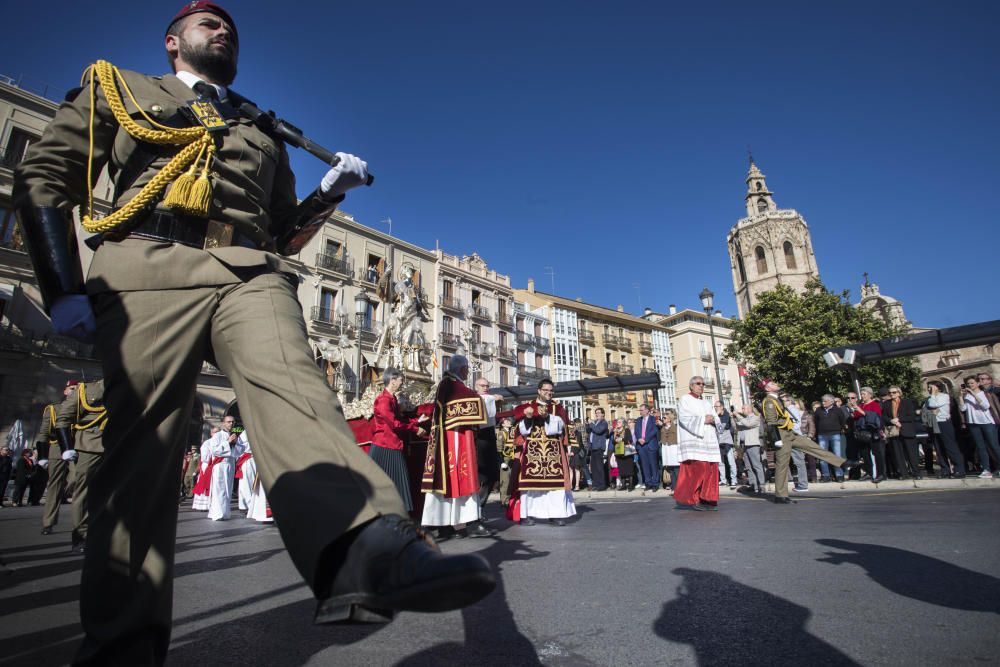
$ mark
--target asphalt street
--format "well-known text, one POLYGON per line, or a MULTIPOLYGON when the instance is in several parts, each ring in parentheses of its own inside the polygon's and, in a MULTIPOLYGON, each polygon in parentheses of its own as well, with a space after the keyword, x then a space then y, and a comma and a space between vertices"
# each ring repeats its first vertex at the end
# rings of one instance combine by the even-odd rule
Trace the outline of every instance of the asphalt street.
MULTIPOLYGON (((497 591, 464 611, 433 615, 403 613, 387 626, 317 627, 310 624, 315 605, 284 551, 277 529, 237 518, 214 524, 190 509, 181 510, 177 548, 173 641, 168 665, 615 665, 745 665, 778 663, 804 665, 948 665, 1000 664, 1000 482, 979 487, 864 489, 858 493, 809 493, 787 507, 727 493, 717 513, 678 512, 662 493, 636 497, 581 496, 578 517, 565 527, 513 525, 501 518, 497 502, 488 509, 499 538, 452 540, 441 545, 445 552, 479 551, 495 565, 501 581, 497 591)), ((41 508, 0 509, 0 664, 47 666, 67 663, 80 636, 77 607, 80 558, 68 555, 68 512, 52 537, 39 535, 41 508)))

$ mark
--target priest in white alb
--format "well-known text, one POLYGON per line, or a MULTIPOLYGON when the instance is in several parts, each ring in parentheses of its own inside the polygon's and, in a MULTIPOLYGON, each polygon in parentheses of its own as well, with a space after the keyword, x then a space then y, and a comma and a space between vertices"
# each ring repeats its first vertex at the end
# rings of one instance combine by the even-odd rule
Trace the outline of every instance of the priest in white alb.
POLYGON ((712 403, 704 398, 704 377, 694 375, 689 382, 689 392, 680 399, 678 409, 678 435, 681 464, 677 483, 674 491, 675 509, 701 511, 718 509, 718 474, 720 455, 718 436, 715 424, 716 414, 712 403))

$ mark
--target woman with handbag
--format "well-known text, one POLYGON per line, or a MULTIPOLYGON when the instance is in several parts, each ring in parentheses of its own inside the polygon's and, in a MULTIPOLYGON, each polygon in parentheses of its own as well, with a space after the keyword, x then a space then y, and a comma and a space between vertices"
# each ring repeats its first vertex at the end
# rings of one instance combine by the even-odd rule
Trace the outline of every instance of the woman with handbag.
POLYGON ((889 399, 882 402, 885 435, 900 479, 906 479, 910 476, 917 480, 922 480, 916 436, 916 426, 918 419, 914 401, 903 396, 900 386, 890 386, 888 391, 889 399))
POLYGON ((663 414, 663 425, 661 429, 661 457, 663 468, 669 476, 669 483, 664 485, 672 492, 676 485, 680 464, 680 449, 678 443, 678 438, 676 418, 676 412, 672 409, 666 409, 663 414))
POLYGON ((882 407, 879 401, 875 399, 872 387, 865 386, 860 389, 860 405, 856 405, 851 413, 854 421, 854 436, 862 451, 873 483, 877 483, 886 480, 885 441, 882 434, 882 407), (875 468, 871 469, 869 461, 873 459, 875 468))
POLYGON ((927 419, 932 430, 931 434, 938 457, 940 467, 939 478, 948 477, 950 459, 952 468, 951 477, 960 479, 965 477, 966 473, 964 458, 958 446, 954 428, 951 418, 951 402, 949 394, 945 392, 944 384, 939 381, 933 380, 928 383, 927 388, 929 395, 923 406, 923 414, 927 419))
POLYGON ((636 486, 634 457, 636 453, 632 438, 632 433, 626 426, 625 420, 621 419, 615 421, 615 427, 612 433, 613 449, 618 466, 618 478, 622 487, 630 493, 636 486))

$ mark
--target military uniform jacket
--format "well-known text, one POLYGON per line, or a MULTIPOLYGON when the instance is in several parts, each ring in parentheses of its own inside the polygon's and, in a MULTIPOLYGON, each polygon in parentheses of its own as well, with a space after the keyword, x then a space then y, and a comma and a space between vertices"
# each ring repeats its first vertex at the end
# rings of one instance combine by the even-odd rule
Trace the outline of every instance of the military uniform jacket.
MULTIPOLYGON (((211 168, 212 194, 210 220, 233 224, 238 231, 265 247, 270 246, 273 238, 299 217, 294 178, 284 145, 270 137, 246 118, 235 116, 227 119, 228 130, 218 139, 216 156, 211 168)), ((120 242, 105 242, 94 255, 87 280, 87 292, 147 290, 211 286, 241 282, 233 270, 259 266, 267 270, 291 272, 290 267, 276 254, 240 246, 203 249, 128 237, 120 242)), ((31 147, 19 166, 14 195, 16 202, 27 195, 32 205, 67 209, 87 203, 88 134, 91 126, 89 88, 63 103, 41 139, 31 147)), ((192 126, 180 110, 197 95, 175 75, 155 77, 120 70, 143 112, 160 124, 176 127, 192 126)), ((138 144, 116 121, 99 86, 95 89, 93 173, 95 181, 104 166, 116 185, 138 144)), ((131 199, 182 147, 150 147, 158 156, 117 199, 120 206, 131 199)), ((322 201, 314 194, 300 206, 332 211, 336 204, 322 201)), ((127 110, 139 125, 149 126, 125 95, 127 110)))
POLYGON ((56 418, 56 408, 55 404, 47 404, 43 410, 40 427, 35 438, 35 442, 47 442, 51 446, 58 447, 58 441, 54 434, 56 418))
POLYGON ((83 452, 104 453, 103 440, 103 432, 107 422, 107 410, 104 406, 104 383, 102 379, 92 383, 81 383, 76 394, 78 400, 74 428, 76 432, 76 449, 83 452))
MULTIPOLYGON (((76 419, 78 397, 77 397, 79 385, 71 389, 69 395, 65 397, 63 401, 56 406, 53 430, 65 428, 73 430, 76 419)), ((50 449, 50 459, 60 459, 62 452, 61 447, 57 440, 50 449)))

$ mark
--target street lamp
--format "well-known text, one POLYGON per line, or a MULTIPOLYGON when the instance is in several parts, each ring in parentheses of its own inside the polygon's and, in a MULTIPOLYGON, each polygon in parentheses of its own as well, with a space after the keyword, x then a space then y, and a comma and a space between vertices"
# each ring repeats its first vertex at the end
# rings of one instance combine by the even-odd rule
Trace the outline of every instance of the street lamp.
POLYGON ((706 285, 699 295, 703 308, 708 317, 711 345, 711 356, 713 361, 716 378, 718 385, 718 392, 720 403, 723 403, 722 398, 723 388, 716 349, 712 316, 714 293, 709 290, 706 285))
POLYGON ((355 393, 355 400, 359 400, 361 391, 362 347, 362 342, 364 327, 364 319, 368 311, 370 300, 366 291, 363 287, 354 298, 355 306, 357 342, 355 393))

